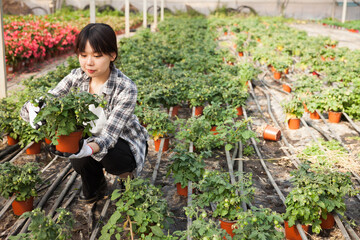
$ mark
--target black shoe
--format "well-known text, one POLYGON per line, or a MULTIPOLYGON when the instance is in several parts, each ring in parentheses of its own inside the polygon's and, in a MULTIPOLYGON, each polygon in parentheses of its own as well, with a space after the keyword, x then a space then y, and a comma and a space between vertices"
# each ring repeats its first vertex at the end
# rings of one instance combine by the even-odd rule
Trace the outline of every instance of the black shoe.
POLYGON ((81 191, 79 198, 79 201, 86 204, 90 204, 95 202, 104 198, 104 197, 107 193, 107 184, 105 180, 101 183, 101 184, 99 188, 93 195, 89 197, 85 197, 81 191))

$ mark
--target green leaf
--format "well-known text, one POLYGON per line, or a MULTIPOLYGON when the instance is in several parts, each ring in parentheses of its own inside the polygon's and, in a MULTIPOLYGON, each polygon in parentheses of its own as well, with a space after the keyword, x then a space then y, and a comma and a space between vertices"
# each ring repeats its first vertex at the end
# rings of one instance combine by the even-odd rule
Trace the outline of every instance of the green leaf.
POLYGON ((234 147, 230 144, 226 144, 225 149, 227 151, 229 151, 234 147))
POLYGON ((155 235, 159 237, 163 237, 164 235, 164 234, 159 226, 155 225, 156 226, 151 226, 151 229, 154 234, 155 235))

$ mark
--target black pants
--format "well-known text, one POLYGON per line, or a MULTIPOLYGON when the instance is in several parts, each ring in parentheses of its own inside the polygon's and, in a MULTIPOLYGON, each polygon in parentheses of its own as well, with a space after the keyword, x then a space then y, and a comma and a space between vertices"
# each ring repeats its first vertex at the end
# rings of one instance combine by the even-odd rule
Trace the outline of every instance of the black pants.
POLYGON ((115 175, 119 175, 126 172, 131 172, 136 168, 136 164, 135 159, 132 153, 128 143, 124 140, 120 138, 114 147, 114 148, 108 150, 107 154, 100 162, 95 160, 91 157, 87 157, 78 159, 71 159, 71 164, 75 171, 81 175, 83 185, 82 187, 84 197, 92 197, 105 179, 103 171, 103 167, 109 173, 115 175))

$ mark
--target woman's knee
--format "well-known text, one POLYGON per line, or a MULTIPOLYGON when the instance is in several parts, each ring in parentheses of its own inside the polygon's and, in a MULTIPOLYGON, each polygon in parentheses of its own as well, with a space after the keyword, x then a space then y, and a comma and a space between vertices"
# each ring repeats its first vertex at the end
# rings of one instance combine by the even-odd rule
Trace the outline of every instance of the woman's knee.
POLYGON ((80 174, 84 171, 89 171, 90 169, 101 168, 103 167, 97 165, 102 165, 95 160, 90 157, 86 157, 84 158, 74 159, 70 159, 72 166, 75 171, 80 174))

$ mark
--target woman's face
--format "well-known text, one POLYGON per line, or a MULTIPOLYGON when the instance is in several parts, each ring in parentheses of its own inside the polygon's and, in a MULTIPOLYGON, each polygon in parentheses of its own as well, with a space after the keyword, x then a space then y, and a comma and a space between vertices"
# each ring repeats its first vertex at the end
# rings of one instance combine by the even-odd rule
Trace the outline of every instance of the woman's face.
POLYGON ((87 42, 85 47, 84 52, 80 52, 78 56, 81 68, 86 74, 94 80, 100 80, 105 81, 108 79, 110 72, 110 62, 115 60, 115 53, 110 56, 105 54, 99 53, 94 52, 89 42, 87 42))

